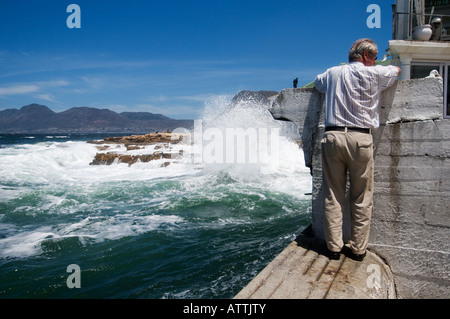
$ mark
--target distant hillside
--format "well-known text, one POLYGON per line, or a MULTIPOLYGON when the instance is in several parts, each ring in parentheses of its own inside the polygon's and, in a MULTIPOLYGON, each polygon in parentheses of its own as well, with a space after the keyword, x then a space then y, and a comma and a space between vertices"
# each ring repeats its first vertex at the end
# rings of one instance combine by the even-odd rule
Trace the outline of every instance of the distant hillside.
POLYGON ((193 120, 175 120, 160 114, 155 114, 147 112, 127 112, 117 113, 108 109, 99 109, 87 107, 77 107, 61 112, 57 113, 53 111, 46 106, 37 104, 31 104, 18 109, 8 109, 0 112, 0 133, 47 133, 58 132, 62 133, 77 132, 150 132, 158 130, 172 130, 179 127, 190 128, 193 126, 193 120))
POLYGON ((155 114, 147 112, 123 112, 119 114, 131 120, 137 120, 141 121, 146 120, 171 120, 171 119, 163 115, 159 114, 155 114))

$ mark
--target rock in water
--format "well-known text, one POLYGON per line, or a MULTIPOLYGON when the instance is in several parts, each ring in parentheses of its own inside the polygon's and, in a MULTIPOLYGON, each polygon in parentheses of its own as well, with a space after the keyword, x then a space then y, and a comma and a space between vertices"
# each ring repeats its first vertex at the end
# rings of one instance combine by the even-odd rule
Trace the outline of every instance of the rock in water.
MULTIPOLYGON (((126 163, 130 166, 138 162, 148 162, 153 160, 168 159, 177 159, 182 156, 183 150, 173 152, 171 145, 180 143, 184 139, 184 134, 167 132, 160 133, 151 133, 143 135, 136 135, 117 137, 108 137, 99 141, 88 141, 88 143, 97 144, 97 149, 106 152, 100 152, 96 154, 90 165, 110 165, 114 163, 126 163)), ((171 162, 164 162, 160 167, 167 167, 171 162)))

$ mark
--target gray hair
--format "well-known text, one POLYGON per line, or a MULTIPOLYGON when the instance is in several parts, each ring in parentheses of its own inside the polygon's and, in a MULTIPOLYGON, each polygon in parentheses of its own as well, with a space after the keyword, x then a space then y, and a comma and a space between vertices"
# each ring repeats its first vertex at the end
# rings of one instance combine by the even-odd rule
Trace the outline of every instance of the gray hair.
POLYGON ((375 54, 377 51, 377 46, 375 42, 373 40, 365 38, 366 39, 361 39, 356 41, 352 46, 352 47, 349 52, 349 62, 356 61, 354 60, 359 60, 363 55, 365 51, 369 51, 370 53, 375 54))

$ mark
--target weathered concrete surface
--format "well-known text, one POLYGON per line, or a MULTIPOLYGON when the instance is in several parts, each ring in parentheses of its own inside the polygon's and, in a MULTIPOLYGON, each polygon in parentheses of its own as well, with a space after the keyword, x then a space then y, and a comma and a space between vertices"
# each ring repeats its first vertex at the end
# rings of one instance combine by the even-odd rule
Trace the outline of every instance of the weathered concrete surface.
POLYGON ((378 147, 375 157, 375 166, 374 215, 370 240, 371 246, 387 259, 396 276, 397 288, 401 296, 412 298, 450 298, 450 209, 448 204, 450 187, 450 120, 425 120, 414 122, 386 125, 379 135, 378 147))
MULTIPOLYGON (((398 298, 450 298, 450 211, 448 203, 448 193, 450 189, 450 120, 442 118, 443 100, 443 89, 442 80, 437 78, 397 81, 394 86, 383 92, 380 103, 380 128, 374 132, 375 152, 375 171, 374 212, 372 220, 369 247, 374 250, 387 261, 395 277, 398 298)), ((270 111, 276 119, 289 120, 295 123, 301 131, 306 165, 310 167, 313 181, 312 222, 313 233, 319 239, 323 239, 323 205, 320 139, 324 132, 323 119, 324 96, 314 89, 286 89, 281 92, 274 102, 270 111)), ((347 209, 344 213, 344 240, 349 237, 349 215, 347 209)))
POLYGON ((370 251, 363 262, 354 261, 342 254, 339 260, 331 260, 325 256, 326 248, 322 242, 304 232, 282 252, 243 289, 234 297, 238 299, 339 299, 343 298, 350 299, 388 299, 396 297, 393 276, 389 268, 384 261, 370 251))
POLYGON ((318 129, 318 125, 323 116, 322 108, 324 103, 324 95, 321 94, 313 88, 306 89, 299 88, 295 89, 287 89, 282 91, 274 100, 270 109, 269 110, 273 117, 278 120, 289 121, 295 123, 299 130, 302 140, 305 162, 305 166, 312 168, 312 161, 314 145, 317 138, 318 129))

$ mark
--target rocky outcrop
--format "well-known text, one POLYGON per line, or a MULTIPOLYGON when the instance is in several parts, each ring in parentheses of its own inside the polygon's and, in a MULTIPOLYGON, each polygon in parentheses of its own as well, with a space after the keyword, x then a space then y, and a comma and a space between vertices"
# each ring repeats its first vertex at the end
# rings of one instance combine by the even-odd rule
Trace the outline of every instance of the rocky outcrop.
POLYGON ((173 144, 177 144, 182 140, 184 135, 179 133, 165 132, 160 133, 156 132, 143 135, 137 135, 114 137, 109 137, 105 138, 101 141, 88 141, 88 143, 97 144, 113 144, 136 145, 148 145, 166 143, 173 144))
MULTIPOLYGON (((97 149, 102 152, 97 153, 90 165, 110 165, 114 163, 125 163, 130 166, 139 162, 149 162, 155 160, 168 159, 180 159, 184 152, 182 149, 174 150, 172 146, 180 143, 183 139, 184 135, 179 133, 163 132, 161 133, 151 133, 143 135, 137 135, 114 137, 108 137, 102 140, 96 141, 88 141, 88 143, 97 145, 97 149)), ((171 161, 166 161, 161 164, 162 168, 170 165, 171 161)))
POLYGON ((273 96, 277 95, 279 93, 276 91, 266 91, 268 90, 254 91, 244 90, 235 95, 232 100, 232 104, 238 104, 239 102, 246 101, 256 101, 258 104, 267 105, 271 102, 270 98, 273 96))
MULTIPOLYGON (((183 153, 174 154, 176 153, 170 153, 156 152, 153 154, 133 155, 121 154, 110 152, 106 153, 97 153, 94 158, 93 162, 89 163, 92 165, 109 165, 115 162, 120 163, 126 163, 130 166, 138 162, 148 162, 154 160, 179 158, 183 153)), ((171 163, 167 162, 163 162, 162 166, 167 166, 171 163)))

